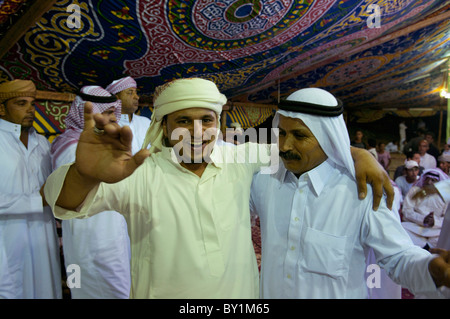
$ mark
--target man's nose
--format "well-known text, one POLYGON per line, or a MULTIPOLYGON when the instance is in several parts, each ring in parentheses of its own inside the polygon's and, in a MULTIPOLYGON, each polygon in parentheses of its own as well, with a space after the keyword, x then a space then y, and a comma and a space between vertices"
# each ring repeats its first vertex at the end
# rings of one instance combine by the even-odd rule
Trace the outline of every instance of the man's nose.
POLYGON ((203 136, 204 129, 205 129, 202 124, 202 121, 200 120, 194 120, 192 126, 191 124, 190 132, 192 136, 192 138, 199 140, 201 140, 203 136))
POLYGON ((284 137, 280 137, 279 140, 280 141, 279 146, 280 151, 284 152, 291 151, 292 149, 292 138, 288 135, 284 137))
POLYGON ((34 113, 36 108, 35 107, 35 103, 29 103, 28 106, 28 112, 33 113, 34 113))

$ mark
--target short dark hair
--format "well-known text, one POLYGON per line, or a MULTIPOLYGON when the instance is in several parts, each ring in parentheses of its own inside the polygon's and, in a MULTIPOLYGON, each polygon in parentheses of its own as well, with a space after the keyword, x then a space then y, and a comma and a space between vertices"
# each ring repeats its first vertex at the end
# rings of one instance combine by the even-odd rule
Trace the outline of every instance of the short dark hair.
POLYGON ((434 132, 430 131, 428 131, 424 134, 426 135, 424 136, 429 135, 434 139, 435 139, 435 135, 434 132))
POLYGON ((414 154, 418 153, 416 154, 421 154, 417 151, 409 151, 405 154, 407 158, 408 159, 412 159, 414 155, 414 154))

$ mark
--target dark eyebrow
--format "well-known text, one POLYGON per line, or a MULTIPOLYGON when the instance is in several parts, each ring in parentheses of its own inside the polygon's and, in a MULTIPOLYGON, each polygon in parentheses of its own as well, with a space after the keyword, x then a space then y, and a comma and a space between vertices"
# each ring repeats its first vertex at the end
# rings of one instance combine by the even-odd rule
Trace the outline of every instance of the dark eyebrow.
MULTIPOLYGON (((28 102, 28 100, 23 98, 20 98, 20 97, 16 99, 15 103, 22 102, 28 102)), ((36 99, 34 99, 29 102, 31 103, 36 103, 36 99)))
POLYGON ((303 129, 295 129, 291 131, 292 133, 299 134, 305 134, 306 131, 307 133, 307 130, 303 129))
MULTIPOLYGON (((289 133, 294 134, 305 134, 305 132, 308 132, 306 128, 304 127, 300 128, 298 128, 291 130, 289 130, 289 133)), ((285 132, 287 132, 285 128, 284 130, 283 128, 279 126, 279 130, 281 130, 285 132)))
MULTIPOLYGON (((192 117, 184 115, 185 116, 180 116, 175 119, 176 120, 192 120, 192 117)), ((207 119, 214 119, 214 117, 213 116, 208 114, 209 115, 205 115, 203 116, 198 120, 207 119)))
POLYGON ((192 119, 188 116, 179 116, 175 118, 176 121, 181 120, 188 120, 192 119))

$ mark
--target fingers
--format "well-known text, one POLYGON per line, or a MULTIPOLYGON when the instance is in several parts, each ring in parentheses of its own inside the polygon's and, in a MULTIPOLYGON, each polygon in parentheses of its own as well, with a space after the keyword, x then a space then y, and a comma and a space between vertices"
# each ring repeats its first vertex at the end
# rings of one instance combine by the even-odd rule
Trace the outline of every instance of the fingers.
POLYGON ((430 250, 429 251, 434 254, 438 254, 439 255, 445 259, 444 257, 448 255, 448 252, 446 250, 439 248, 430 248, 430 250))
POLYGON ((122 144, 127 145, 128 145, 131 147, 133 136, 131 129, 129 126, 124 126, 121 130, 120 139, 122 144))
POLYGON ((133 156, 133 159, 136 165, 138 166, 142 164, 145 160, 147 158, 150 156, 150 153, 148 149, 142 149, 133 156))
POLYGON ((367 183, 366 176, 360 174, 356 176, 357 183, 358 195, 359 199, 361 200, 365 198, 367 193, 367 183))
POLYGON ((91 102, 86 102, 84 106, 84 132, 93 128, 95 124, 93 112, 93 107, 91 102))
POLYGON ((390 181, 388 176, 386 174, 384 183, 383 185, 384 191, 386 195, 386 201, 388 209, 392 210, 394 199, 395 194, 394 189, 390 181))
POLYGON ((426 196, 426 192, 422 189, 419 189, 412 197, 413 200, 418 200, 424 198, 426 196))
POLYGON ((126 162, 125 170, 127 176, 131 175, 145 160, 146 158, 150 156, 150 153, 148 149, 142 149, 134 155, 131 159, 126 162))
POLYGON ((373 210, 378 210, 381 200, 383 196, 383 185, 381 181, 380 182, 372 183, 373 195, 373 210))
POLYGON ((437 287, 444 285, 447 287, 450 287, 450 266, 448 258, 448 251, 442 251, 439 256, 431 260, 429 264, 429 271, 437 287))

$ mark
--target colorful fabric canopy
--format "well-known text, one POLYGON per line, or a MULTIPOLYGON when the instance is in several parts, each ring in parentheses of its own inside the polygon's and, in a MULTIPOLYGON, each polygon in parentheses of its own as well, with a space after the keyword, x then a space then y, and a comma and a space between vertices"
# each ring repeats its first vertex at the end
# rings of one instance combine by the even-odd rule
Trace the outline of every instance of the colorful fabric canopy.
MULTIPOLYGON (((402 0, 390 1, 368 0, 193 0, 137 1, 103 0, 78 1, 58 0, 18 42, 0 60, 0 81, 15 78, 33 79, 40 90, 72 93, 84 85, 106 85, 119 78, 128 75, 136 79, 141 96, 150 101, 155 87, 179 77, 201 77, 214 81, 230 101, 275 104, 281 98, 300 88, 321 86, 343 100, 347 112, 363 109, 433 107, 440 105, 439 89, 445 84, 442 69, 449 54, 450 7, 448 1, 436 0, 402 0)), ((0 0, 0 20, 3 8, 17 1, 0 0)))

